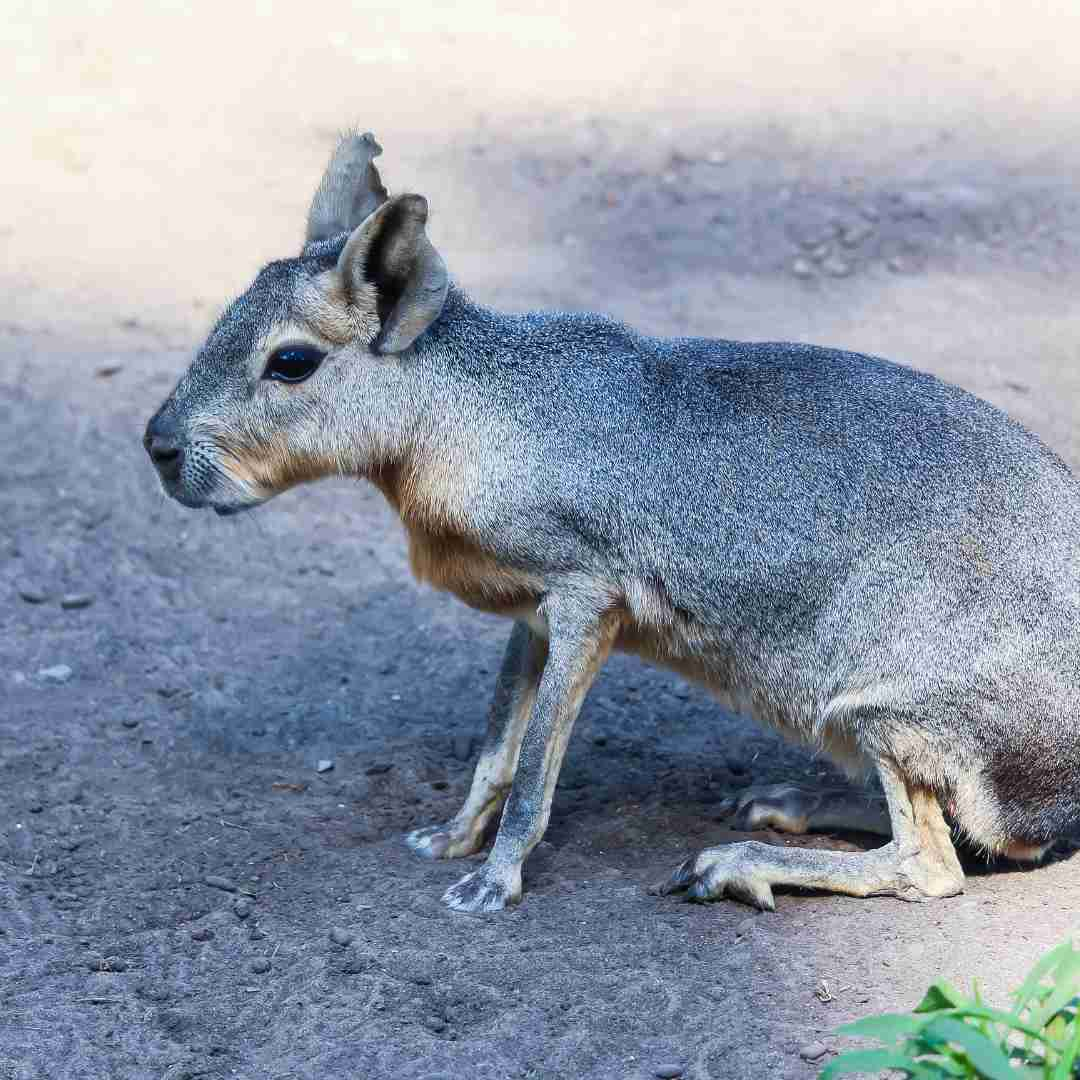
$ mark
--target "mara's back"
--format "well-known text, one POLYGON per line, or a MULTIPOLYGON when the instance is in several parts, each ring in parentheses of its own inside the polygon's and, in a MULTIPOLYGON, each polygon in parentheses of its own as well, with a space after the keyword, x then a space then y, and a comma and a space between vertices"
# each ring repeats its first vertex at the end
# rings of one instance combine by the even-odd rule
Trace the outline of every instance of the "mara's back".
POLYGON ((1032 434, 986 402, 933 377, 871 356, 800 344, 650 338, 596 316, 545 314, 492 318, 485 313, 454 320, 458 348, 467 355, 478 392, 503 419, 516 446, 514 503, 528 516, 544 507, 553 544, 574 544, 576 556, 592 549, 619 570, 656 574, 679 605, 704 616, 717 599, 716 586, 814 595, 823 583, 872 560, 924 558, 928 566, 950 559, 1000 586, 1050 576, 1058 594, 1076 596, 1080 577, 1080 485, 1065 463, 1032 434))

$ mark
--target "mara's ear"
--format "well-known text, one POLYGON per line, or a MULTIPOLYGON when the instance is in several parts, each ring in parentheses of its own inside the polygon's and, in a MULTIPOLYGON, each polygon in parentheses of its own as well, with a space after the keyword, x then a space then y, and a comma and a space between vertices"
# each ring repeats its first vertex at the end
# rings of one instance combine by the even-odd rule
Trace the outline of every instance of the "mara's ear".
POLYGON ((304 247, 349 232, 386 201, 388 195, 373 161, 383 150, 369 131, 364 134, 351 133, 343 137, 334 151, 309 210, 304 247))
POLYGON ((350 304, 363 304, 373 287, 380 329, 371 347, 375 353, 397 353, 406 349, 438 316, 444 306, 449 284, 445 264, 426 235, 425 226, 428 214, 427 200, 420 195, 406 194, 390 200, 353 231, 339 258, 337 266, 350 304))

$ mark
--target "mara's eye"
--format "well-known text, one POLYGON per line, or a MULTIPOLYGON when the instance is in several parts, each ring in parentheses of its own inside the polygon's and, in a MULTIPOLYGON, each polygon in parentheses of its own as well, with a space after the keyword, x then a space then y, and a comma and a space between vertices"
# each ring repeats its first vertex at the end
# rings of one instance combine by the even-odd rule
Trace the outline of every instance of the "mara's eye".
POLYGON ((300 382, 312 375, 326 354, 315 347, 304 345, 293 345, 277 349, 269 356, 263 378, 286 382, 300 382))

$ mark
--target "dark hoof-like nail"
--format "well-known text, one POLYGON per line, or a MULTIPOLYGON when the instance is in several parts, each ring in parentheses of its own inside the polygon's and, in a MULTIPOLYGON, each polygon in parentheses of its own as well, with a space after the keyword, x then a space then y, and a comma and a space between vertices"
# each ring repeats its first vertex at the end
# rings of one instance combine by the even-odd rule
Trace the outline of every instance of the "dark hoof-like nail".
POLYGON ((683 862, 672 874, 660 888, 662 896, 685 890, 694 878, 693 867, 696 859, 692 857, 683 862))
POLYGON ((706 883, 702 878, 698 878, 689 887, 686 893, 686 897, 689 901, 698 902, 705 902, 714 899, 713 894, 706 883))

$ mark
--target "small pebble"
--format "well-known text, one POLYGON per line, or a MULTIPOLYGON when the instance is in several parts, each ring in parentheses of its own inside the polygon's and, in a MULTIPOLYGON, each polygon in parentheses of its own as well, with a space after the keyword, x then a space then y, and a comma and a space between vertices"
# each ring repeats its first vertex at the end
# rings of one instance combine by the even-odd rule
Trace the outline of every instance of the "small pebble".
POLYGON ((799 1051, 799 1056, 804 1060, 810 1062, 815 1062, 824 1056, 828 1053, 828 1048, 821 1041, 813 1041, 802 1047, 799 1051))
POLYGON ((756 922, 755 917, 751 916, 741 920, 735 927, 735 933, 737 937, 743 937, 752 932, 756 922))
POLYGON ((88 961, 88 965, 91 971, 97 973, 120 973, 126 971, 128 966, 126 961, 120 956, 110 956, 104 957, 93 957, 88 961))
POLYGON ((329 759, 320 759, 316 765, 316 773, 324 773, 334 769, 334 761, 329 759))
POLYGON ((234 902, 233 907, 234 914, 240 919, 247 919, 250 915, 252 911, 252 907, 249 901, 245 899, 239 899, 234 902))
POLYGON ((249 938, 252 941, 260 941, 266 939, 266 934, 255 926, 253 926, 250 931, 249 938))
POLYGON ((813 272, 813 267, 809 260, 799 257, 794 260, 791 266, 792 273, 797 277, 802 278, 806 278, 812 276, 813 272))
POLYGON ((208 886, 228 892, 236 892, 237 888, 235 884, 228 879, 224 877, 216 875, 207 875, 204 879, 204 883, 208 886))
POLYGON ((264 958, 259 958, 251 962, 250 967, 250 971, 255 974, 263 974, 269 972, 271 968, 270 961, 264 958))
POLYGON ((433 1016, 428 1017, 427 1025, 431 1031, 438 1033, 444 1031, 446 1027, 446 1022, 440 1017, 432 1015, 433 1016))
POLYGON ((45 602, 48 598, 48 594, 42 589, 29 583, 24 583, 17 586, 18 594, 23 601, 32 604, 39 604, 45 602))
POLYGON ((140 722, 137 718, 131 717, 126 717, 121 722, 123 727, 130 729, 137 728, 140 722))
POLYGON ((867 223, 857 223, 848 226, 843 229, 841 233, 841 242, 845 247, 852 248, 856 247, 869 237, 874 231, 873 226, 867 223))
POLYGON ((73 593, 62 596, 60 603, 61 607, 65 610, 76 610, 89 607, 94 602, 94 598, 91 594, 81 593, 73 593))
POLYGON ((853 267, 851 263, 837 257, 833 257, 825 260, 822 266, 823 270, 831 276, 839 278, 850 276, 853 271, 853 267))
POLYGON ((354 936, 344 929, 335 927, 329 933, 330 940, 334 943, 340 946, 346 946, 350 944, 354 936))
POLYGON ((38 814, 42 812, 44 808, 42 803, 35 801, 28 805, 28 811, 32 814, 38 814))
POLYGON ((191 931, 190 937, 194 940, 200 942, 208 941, 214 939, 214 931, 208 927, 197 927, 191 931))
POLYGON ((608 741, 606 736, 598 735, 593 738, 593 744, 598 747, 602 747, 606 746, 608 741))
POLYGON ((663 1064, 658 1066, 654 1070, 654 1076, 662 1080, 676 1080, 683 1075, 684 1070, 683 1066, 675 1064, 663 1064))
POLYGON ((73 673, 71 666, 60 664, 39 670, 38 675, 43 681, 55 684, 62 684, 67 682, 71 677, 73 673))
POLYGON ((372 776, 387 773, 393 767, 391 763, 377 763, 368 767, 365 771, 366 775, 372 776))
POLYGON ((351 975, 364 973, 366 965, 362 957, 355 956, 350 956, 343 961, 340 969, 342 973, 351 975))

